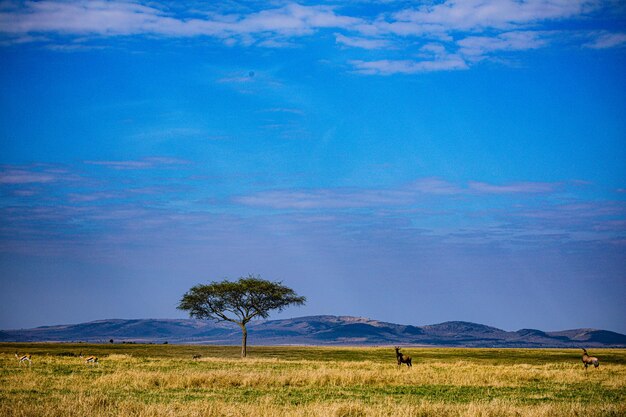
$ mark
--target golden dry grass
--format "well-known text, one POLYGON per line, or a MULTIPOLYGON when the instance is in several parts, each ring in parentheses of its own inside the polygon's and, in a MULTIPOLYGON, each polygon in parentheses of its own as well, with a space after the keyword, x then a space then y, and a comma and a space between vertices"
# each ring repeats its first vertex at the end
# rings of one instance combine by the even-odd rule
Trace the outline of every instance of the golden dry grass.
MULTIPOLYGON (((445 349, 406 349, 415 357, 413 369, 396 367, 393 352, 388 356, 387 349, 365 348, 267 348, 255 357, 244 359, 204 355, 201 360, 192 360, 188 347, 159 347, 138 346, 106 355, 99 354, 101 363, 97 366, 85 365, 81 359, 70 355, 74 345, 33 345, 33 367, 19 367, 9 344, 0 346, 0 416, 347 416, 626 416, 626 350, 601 350, 606 359, 599 368, 585 372, 576 351, 445 349)), ((93 350, 107 348, 94 346, 93 350)), ((75 347, 84 351, 86 346, 75 347)))

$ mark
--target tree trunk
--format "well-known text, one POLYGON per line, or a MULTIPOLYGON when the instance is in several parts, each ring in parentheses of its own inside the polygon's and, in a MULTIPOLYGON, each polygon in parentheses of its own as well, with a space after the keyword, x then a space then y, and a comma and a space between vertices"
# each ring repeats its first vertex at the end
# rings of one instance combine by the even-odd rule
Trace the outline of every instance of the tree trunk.
POLYGON ((242 345, 241 356, 242 358, 246 357, 247 351, 247 330, 245 326, 245 324, 240 324, 242 331, 242 345))

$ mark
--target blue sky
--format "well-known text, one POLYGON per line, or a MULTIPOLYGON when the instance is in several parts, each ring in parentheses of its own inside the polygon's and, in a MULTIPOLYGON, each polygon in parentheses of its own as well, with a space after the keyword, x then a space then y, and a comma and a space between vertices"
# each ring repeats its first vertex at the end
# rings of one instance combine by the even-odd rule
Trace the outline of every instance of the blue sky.
POLYGON ((183 293, 197 283, 252 274, 284 282, 309 299, 307 305, 273 317, 319 314, 346 314, 417 325, 453 320, 474 321, 511 330, 530 327, 548 330, 594 326, 626 333, 626 76, 626 7, 618 1, 565 0, 367 1, 346 2, 237 2, 5 1, 0 4, 0 329, 114 318, 183 317, 175 308, 183 293))

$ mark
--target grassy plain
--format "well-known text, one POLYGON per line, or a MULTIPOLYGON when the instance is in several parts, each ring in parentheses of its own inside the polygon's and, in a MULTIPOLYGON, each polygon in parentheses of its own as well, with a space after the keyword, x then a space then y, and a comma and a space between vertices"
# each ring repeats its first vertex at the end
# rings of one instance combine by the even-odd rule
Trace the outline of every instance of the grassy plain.
POLYGON ((249 358, 239 359, 239 347, 172 345, 152 345, 30 344, 0 343, 0 416, 20 416, 327 416, 586 416, 626 416, 626 349, 594 349, 589 352, 600 358, 601 368, 584 371, 578 349, 488 349, 404 348, 405 352, 413 357, 413 368, 397 369, 393 348, 285 347, 249 347, 249 358), (101 357, 99 366, 87 366, 76 356, 80 352, 101 357), (19 366, 14 356, 15 351, 32 354, 32 367, 19 366), (202 355, 200 359, 191 359, 196 354, 202 355))

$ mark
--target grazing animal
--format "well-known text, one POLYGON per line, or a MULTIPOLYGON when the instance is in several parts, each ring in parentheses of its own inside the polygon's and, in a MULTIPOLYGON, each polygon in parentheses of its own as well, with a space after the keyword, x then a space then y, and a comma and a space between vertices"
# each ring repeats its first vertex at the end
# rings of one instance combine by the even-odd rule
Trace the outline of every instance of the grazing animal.
POLYGON ((408 367, 412 367, 412 359, 410 356, 402 354, 399 347, 395 347, 396 354, 398 366, 399 368, 404 362, 407 366, 408 367))
POLYGON ((200 354, 196 354, 191 357, 195 360, 200 359, 201 357, 201 355, 200 354))
POLYGON ((98 358, 95 356, 83 357, 82 352, 79 355, 80 358, 85 360, 85 364, 98 365, 98 358))
POLYGON ((593 357, 588 355, 586 349, 582 348, 583 351, 582 360, 585 370, 587 370, 588 365, 592 365, 596 368, 600 367, 599 366, 599 361, 597 357, 593 357))
POLYGON ((31 355, 29 354, 18 355, 18 354, 17 350, 15 353, 15 357, 18 359, 20 367, 24 362, 25 365, 27 361, 29 366, 32 364, 31 358, 31 355))

